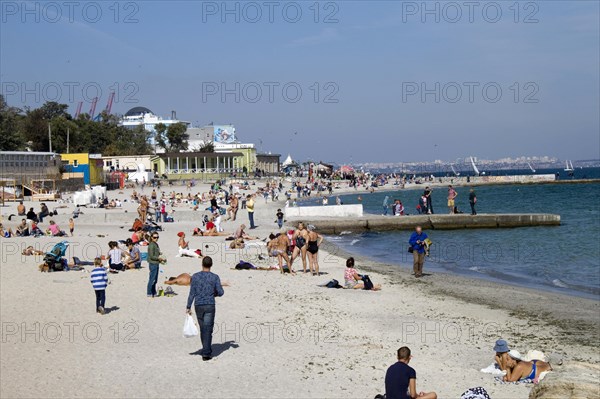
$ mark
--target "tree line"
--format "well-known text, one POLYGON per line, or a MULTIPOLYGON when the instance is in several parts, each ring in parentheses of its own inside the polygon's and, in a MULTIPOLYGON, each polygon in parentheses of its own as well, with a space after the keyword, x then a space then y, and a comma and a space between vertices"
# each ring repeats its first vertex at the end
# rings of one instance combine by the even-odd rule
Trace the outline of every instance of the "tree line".
MULTIPOLYGON (((67 112, 68 105, 55 102, 47 102, 38 108, 33 109, 28 107, 22 109, 10 106, 0 93, 0 151, 40 151, 45 152, 50 150, 49 131, 50 126, 53 153, 67 153, 67 134, 69 138, 69 153, 91 153, 109 156, 132 155, 145 155, 155 153, 156 149, 148 142, 154 134, 146 130, 142 124, 134 128, 119 126, 119 117, 103 112, 94 121, 90 115, 84 113, 75 118, 67 112)), ((187 127, 183 122, 167 126, 163 124, 156 125, 156 147, 161 148, 168 152, 176 152, 188 150, 188 140, 187 127)))

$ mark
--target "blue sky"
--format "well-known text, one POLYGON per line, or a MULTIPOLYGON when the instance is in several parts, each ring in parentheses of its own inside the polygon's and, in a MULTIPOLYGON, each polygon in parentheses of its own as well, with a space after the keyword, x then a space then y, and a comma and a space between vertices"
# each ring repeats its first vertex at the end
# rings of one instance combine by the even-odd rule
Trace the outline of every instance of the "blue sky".
POLYGON ((488 2, 475 2, 471 10, 461 2, 431 2, 425 2, 381 1, 295 2, 262 2, 138 1, 134 2, 76 2, 71 9, 63 3, 2 2, 0 30, 0 76, 3 94, 12 106, 38 106, 49 98, 69 104, 73 113, 79 101, 93 97, 99 87, 102 91, 97 110, 104 108, 111 89, 118 93, 112 112, 123 113, 133 106, 145 106, 166 118, 175 109, 179 118, 202 125, 210 122, 235 124, 241 141, 263 143, 260 149, 298 158, 341 162, 371 161, 392 162, 441 159, 450 160, 471 155, 486 158, 526 155, 550 155, 565 159, 600 158, 600 62, 599 1, 488 2))

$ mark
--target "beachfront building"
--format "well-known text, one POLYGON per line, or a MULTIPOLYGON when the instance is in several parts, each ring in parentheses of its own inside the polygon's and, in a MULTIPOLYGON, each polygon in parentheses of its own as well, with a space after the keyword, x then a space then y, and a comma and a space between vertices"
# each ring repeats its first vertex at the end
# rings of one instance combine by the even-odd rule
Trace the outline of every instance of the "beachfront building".
POLYGON ((8 179, 15 180, 16 185, 25 185, 30 184, 32 180, 55 180, 61 178, 61 155, 50 152, 7 151, 0 151, 0 178, 5 180, 8 179))
POLYGON ((184 123, 189 128, 190 122, 179 120, 176 117, 175 111, 172 111, 170 119, 164 119, 161 117, 156 115, 149 109, 145 107, 134 107, 127 112, 122 118, 119 124, 124 127, 133 129, 141 125, 149 132, 151 133, 149 143, 155 148, 155 152, 165 151, 160 148, 157 148, 155 136, 156 131, 155 129, 156 125, 161 124, 168 126, 179 123, 184 123))
POLYGON ((70 153, 66 154, 61 154, 61 159, 64 171, 62 175, 62 179, 73 179, 82 178, 85 185, 99 185, 104 183, 103 163, 101 154, 75 153, 70 153))
POLYGON ((153 168, 161 177, 165 177, 171 180, 184 180, 193 179, 206 181, 229 176, 233 174, 240 174, 248 173, 248 167, 246 161, 248 153, 231 151, 229 152, 183 152, 158 154, 157 158, 153 160, 153 168))
POLYGON ((257 154, 256 157, 257 161, 256 166, 256 172, 261 176, 270 176, 279 175, 280 171, 280 154, 275 154, 268 153, 264 154, 257 154))
POLYGON ((153 161, 159 157, 156 155, 133 155, 129 156, 102 156, 103 168, 106 172, 118 171, 129 172, 134 172, 143 169, 148 171, 153 170, 153 161))

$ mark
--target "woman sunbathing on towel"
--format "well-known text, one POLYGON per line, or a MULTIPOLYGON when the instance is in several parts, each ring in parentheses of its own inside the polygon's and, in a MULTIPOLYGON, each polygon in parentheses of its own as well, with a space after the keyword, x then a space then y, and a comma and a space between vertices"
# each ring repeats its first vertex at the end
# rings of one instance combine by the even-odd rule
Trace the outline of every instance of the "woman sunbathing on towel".
POLYGON ((205 231, 202 231, 198 228, 194 229, 194 231, 193 235, 210 236, 227 236, 230 234, 224 232, 222 233, 218 232, 217 228, 214 222, 215 218, 214 216, 207 222, 205 231))
MULTIPOLYGON (((189 286, 190 286, 191 282, 191 275, 188 273, 183 273, 175 277, 171 277, 166 280, 165 279, 165 284, 168 285, 189 286)), ((226 281, 224 281, 220 284, 225 287, 229 287, 231 285, 226 281)))
POLYGON ((540 360, 524 361, 519 352, 515 350, 508 351, 508 359, 506 363, 507 369, 504 377, 504 381, 509 382, 514 382, 524 380, 530 380, 537 382, 541 373, 543 372, 552 371, 552 366, 548 363, 540 360))

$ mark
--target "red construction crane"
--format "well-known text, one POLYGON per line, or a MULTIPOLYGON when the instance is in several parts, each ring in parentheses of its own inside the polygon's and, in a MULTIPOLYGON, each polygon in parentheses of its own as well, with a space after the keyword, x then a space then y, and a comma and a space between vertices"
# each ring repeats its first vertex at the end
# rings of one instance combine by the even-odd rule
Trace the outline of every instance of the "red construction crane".
POLYGON ((110 93, 110 94, 107 105, 105 110, 106 114, 110 114, 111 112, 112 107, 115 95, 115 93, 114 91, 110 93))
POLYGON ((83 105, 83 101, 80 101, 78 104, 75 114, 74 119, 77 119, 81 112, 82 106, 83 105))
POLYGON ((90 118, 93 119, 94 119, 94 116, 98 99, 98 97, 95 97, 92 102, 91 108, 89 114, 90 118))

